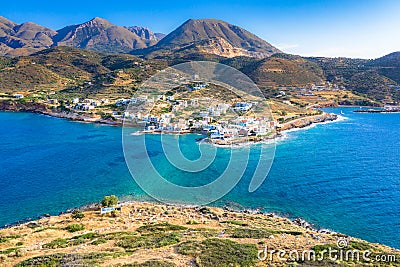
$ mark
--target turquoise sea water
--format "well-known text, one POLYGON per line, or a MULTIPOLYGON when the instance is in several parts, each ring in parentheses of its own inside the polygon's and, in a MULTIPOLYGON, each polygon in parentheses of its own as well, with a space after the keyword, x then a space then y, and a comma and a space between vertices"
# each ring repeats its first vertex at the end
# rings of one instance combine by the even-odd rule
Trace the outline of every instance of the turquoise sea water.
MULTIPOLYGON (((244 177, 235 188, 215 205, 237 204, 247 208, 259 208, 266 211, 274 211, 294 217, 301 217, 321 227, 328 228, 368 240, 400 248, 400 165, 400 114, 354 114, 350 108, 327 110, 338 114, 342 109, 347 119, 337 122, 317 125, 309 129, 291 132, 277 142, 276 153, 272 168, 262 186, 255 192, 249 193, 247 189, 257 161, 257 148, 252 153, 244 177)), ((56 214, 69 208, 100 200, 104 195, 115 194, 127 199, 150 200, 136 184, 132 178, 125 163, 121 141, 121 128, 80 123, 33 114, 0 112, 0 226, 30 217, 34 218, 45 213, 56 214)), ((229 150, 219 148, 216 161, 206 170, 197 174, 190 174, 175 170, 166 160, 159 143, 159 136, 148 136, 149 155, 159 171, 177 184, 194 186, 207 183, 217 174, 222 172, 229 159, 229 150)), ((199 155, 194 135, 180 136, 180 143, 184 154, 193 159, 199 155)))

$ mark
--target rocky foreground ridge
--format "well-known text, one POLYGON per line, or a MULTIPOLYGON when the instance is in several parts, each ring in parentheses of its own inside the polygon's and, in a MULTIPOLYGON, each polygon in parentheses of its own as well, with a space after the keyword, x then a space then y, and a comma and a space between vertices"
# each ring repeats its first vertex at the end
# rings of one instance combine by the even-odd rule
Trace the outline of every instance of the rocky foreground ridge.
POLYGON ((274 215, 251 211, 241 212, 209 207, 194 208, 145 203, 124 203, 120 210, 105 214, 100 214, 99 207, 94 205, 81 212, 63 214, 59 216, 45 216, 38 220, 0 230, 0 266, 214 266, 288 266, 293 264, 297 266, 400 266, 400 251, 378 244, 374 244, 327 230, 316 230, 300 218, 294 221, 274 215), (370 251, 371 258, 377 255, 394 255, 398 261, 381 263, 350 260, 334 260, 327 258, 320 260, 307 259, 290 262, 278 258, 277 254, 269 256, 272 250, 298 251, 313 250, 319 255, 323 250, 338 249, 338 244, 351 250, 370 251))

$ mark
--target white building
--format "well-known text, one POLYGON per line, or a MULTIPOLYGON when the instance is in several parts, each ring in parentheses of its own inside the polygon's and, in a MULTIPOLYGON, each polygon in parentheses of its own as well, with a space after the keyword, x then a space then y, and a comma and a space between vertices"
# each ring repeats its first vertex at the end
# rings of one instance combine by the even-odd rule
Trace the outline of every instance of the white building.
POLYGON ((247 111, 251 109, 252 105, 251 103, 243 102, 239 102, 237 103, 236 103, 233 109, 235 111, 247 111))
POLYGON ((119 107, 124 105, 128 105, 129 104, 131 100, 129 99, 125 99, 121 98, 123 99, 118 99, 115 104, 115 105, 119 107))
POLYGON ((198 114, 202 117, 205 117, 209 115, 209 112, 207 111, 202 111, 198 114))
POLYGON ((18 94, 14 94, 13 97, 17 99, 21 99, 24 98, 24 95, 17 93, 18 94))

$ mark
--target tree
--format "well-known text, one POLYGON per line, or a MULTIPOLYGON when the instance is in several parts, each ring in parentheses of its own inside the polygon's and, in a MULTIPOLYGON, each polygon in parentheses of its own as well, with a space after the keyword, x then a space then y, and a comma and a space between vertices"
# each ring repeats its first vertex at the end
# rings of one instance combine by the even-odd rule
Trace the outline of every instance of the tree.
POLYGON ((110 207, 114 206, 118 204, 118 197, 114 195, 110 195, 112 196, 105 196, 101 202, 102 206, 105 207, 110 207))

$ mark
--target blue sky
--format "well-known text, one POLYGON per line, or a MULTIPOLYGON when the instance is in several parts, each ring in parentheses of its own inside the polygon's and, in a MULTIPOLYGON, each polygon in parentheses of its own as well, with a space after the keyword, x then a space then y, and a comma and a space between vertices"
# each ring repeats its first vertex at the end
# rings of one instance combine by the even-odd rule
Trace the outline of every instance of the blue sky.
POLYGON ((31 21, 54 29, 58 29, 65 25, 81 23, 97 16, 105 18, 118 25, 135 25, 146 26, 157 32, 168 33, 190 18, 217 18, 245 28, 279 48, 285 52, 307 56, 329 56, 334 57, 341 56, 367 58, 375 58, 396 51, 400 50, 400 1, 394 0, 333 0, 329 1, 313 0, 288 0, 274 1, 270 0, 260 1, 249 0, 243 1, 234 0, 224 1, 201 0, 195 1, 131 1, 117 0, 104 2, 100 1, 71 0, 67 1, 35 1, 19 0, 18 2, 10 1, 5 1, 1 4, 0 15, 19 23, 31 21))

